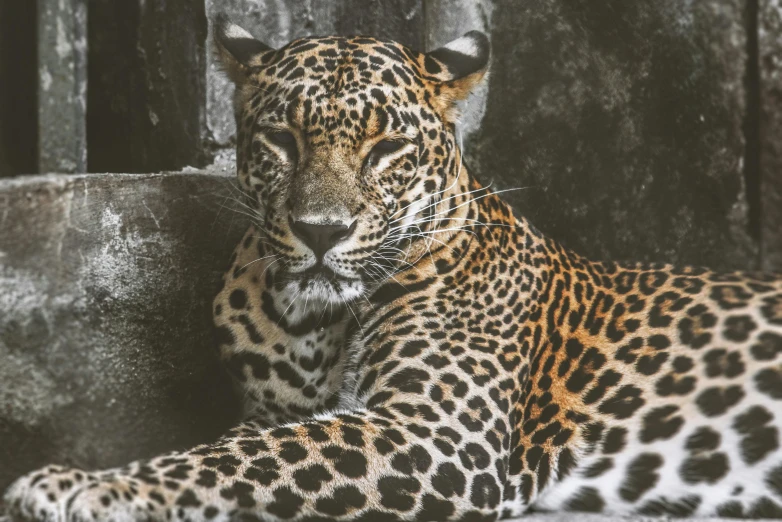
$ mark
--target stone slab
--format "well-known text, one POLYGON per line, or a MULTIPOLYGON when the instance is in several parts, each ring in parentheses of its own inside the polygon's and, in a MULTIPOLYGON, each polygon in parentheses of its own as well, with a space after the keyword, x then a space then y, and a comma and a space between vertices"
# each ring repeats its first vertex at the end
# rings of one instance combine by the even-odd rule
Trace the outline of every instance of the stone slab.
POLYGON ((212 344, 211 302, 235 245, 239 240, 247 221, 228 209, 234 191, 232 178, 216 174, 180 173, 176 174, 44 176, 0 180, 0 446, 0 491, 19 475, 52 461, 91 469, 114 466, 176 448, 182 448, 217 437, 236 420, 237 406, 212 344))

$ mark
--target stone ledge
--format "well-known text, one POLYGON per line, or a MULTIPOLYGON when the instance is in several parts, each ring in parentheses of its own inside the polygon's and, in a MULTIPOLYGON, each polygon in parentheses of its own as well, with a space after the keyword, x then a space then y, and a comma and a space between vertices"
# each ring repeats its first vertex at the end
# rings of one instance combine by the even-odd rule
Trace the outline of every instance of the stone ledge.
POLYGON ((0 491, 16 476, 50 462, 93 468, 107 467, 215 438, 233 422, 238 411, 212 344, 211 302, 231 253, 247 224, 242 216, 222 207, 234 191, 232 178, 218 172, 193 173, 50 175, 0 180, 0 384, 0 491))

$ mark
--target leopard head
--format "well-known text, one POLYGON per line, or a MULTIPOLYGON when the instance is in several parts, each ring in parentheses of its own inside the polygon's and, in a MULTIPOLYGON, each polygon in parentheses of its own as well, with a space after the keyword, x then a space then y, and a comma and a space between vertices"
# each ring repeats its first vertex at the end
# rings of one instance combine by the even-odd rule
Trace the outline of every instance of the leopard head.
POLYGON ((273 259, 268 269, 293 292, 336 304, 355 299, 374 285, 391 276, 404 260, 405 245, 425 236, 411 233, 418 220, 459 176, 461 161, 455 134, 458 100, 464 99, 485 74, 491 53, 487 36, 475 30, 430 53, 417 52, 395 42, 366 37, 315 37, 298 39, 276 51, 253 37, 248 32, 220 15, 213 24, 214 39, 221 62, 236 87, 234 105, 237 124, 237 172, 241 188, 249 198, 258 217, 257 226, 268 254, 273 259))

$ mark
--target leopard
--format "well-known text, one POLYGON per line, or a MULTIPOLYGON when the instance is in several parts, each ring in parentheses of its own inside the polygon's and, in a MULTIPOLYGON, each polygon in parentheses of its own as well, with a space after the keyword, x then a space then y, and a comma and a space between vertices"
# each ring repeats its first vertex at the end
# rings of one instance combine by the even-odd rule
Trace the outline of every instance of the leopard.
POLYGON ((744 271, 724 272, 665 264, 590 261, 543 234, 467 170, 462 157, 458 108, 487 74, 491 59, 490 38, 476 30, 428 53, 392 41, 364 36, 305 37, 274 50, 221 14, 213 22, 214 46, 235 89, 237 172, 248 229, 232 256, 213 306, 217 348, 241 399, 245 419, 218 440, 111 469, 92 471, 54 465, 29 473, 12 484, 3 497, 12 520, 72 521, 435 520, 490 521, 537 512, 570 511, 629 515, 782 518, 782 275, 744 271))

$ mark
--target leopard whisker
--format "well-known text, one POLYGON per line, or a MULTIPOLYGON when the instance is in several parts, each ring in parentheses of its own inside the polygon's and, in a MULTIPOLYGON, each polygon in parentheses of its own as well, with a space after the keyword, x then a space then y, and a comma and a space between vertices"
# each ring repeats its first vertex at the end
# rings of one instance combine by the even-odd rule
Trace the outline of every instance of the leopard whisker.
POLYGON ((240 270, 242 270, 248 266, 262 260, 274 257, 278 257, 281 255, 277 254, 273 254, 271 255, 258 258, 240 267, 240 270))
POLYGON ((297 293, 292 299, 290 303, 281 316, 277 323, 278 326, 284 318, 287 313, 289 310, 293 305, 302 292, 301 290, 297 292, 297 293))

